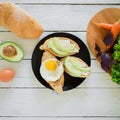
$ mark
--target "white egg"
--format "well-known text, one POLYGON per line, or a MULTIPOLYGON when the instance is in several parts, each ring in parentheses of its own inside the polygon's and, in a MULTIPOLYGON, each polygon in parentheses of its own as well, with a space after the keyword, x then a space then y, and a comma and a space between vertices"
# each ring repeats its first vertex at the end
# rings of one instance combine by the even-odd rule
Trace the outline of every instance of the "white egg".
POLYGON ((47 81, 54 81, 58 80, 61 76, 63 74, 64 70, 62 63, 56 59, 52 58, 53 59, 48 59, 41 63, 40 69, 40 73, 43 79, 45 79, 47 81))

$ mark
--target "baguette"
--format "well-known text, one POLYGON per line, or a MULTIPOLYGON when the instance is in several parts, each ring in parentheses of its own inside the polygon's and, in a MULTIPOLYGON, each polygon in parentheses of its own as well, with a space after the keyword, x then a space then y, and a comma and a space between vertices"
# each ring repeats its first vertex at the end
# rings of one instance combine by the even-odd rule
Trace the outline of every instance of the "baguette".
MULTIPOLYGON (((44 80, 58 93, 62 93, 63 92, 64 78, 64 73, 63 73, 60 78, 61 79, 59 79, 55 81, 44 80)), ((52 58, 56 58, 55 59, 57 58, 48 52, 44 52, 42 56, 41 62, 43 62, 48 59, 52 58)))
POLYGON ((70 40, 70 44, 74 44, 77 51, 71 52, 70 52, 66 55, 61 55, 55 52, 50 48, 48 46, 48 42, 53 40, 53 38, 50 38, 45 41, 40 47, 41 50, 44 50, 49 52, 55 56, 58 57, 64 57, 69 55, 73 55, 79 52, 80 48, 78 44, 76 42, 69 38, 63 37, 56 37, 60 40, 70 40))
POLYGON ((28 39, 38 38, 44 31, 43 27, 41 26, 39 22, 28 13, 18 6, 11 2, 0 2, 0 24, 4 27, 10 30, 10 31, 23 38, 28 39))

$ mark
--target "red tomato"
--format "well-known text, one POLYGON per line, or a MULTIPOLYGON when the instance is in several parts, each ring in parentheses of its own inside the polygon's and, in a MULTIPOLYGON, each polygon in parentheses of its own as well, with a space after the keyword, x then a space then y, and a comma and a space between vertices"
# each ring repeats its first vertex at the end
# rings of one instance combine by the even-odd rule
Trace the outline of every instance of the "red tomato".
POLYGON ((4 82, 8 82, 13 79, 15 75, 15 71, 13 69, 9 68, 5 68, 1 70, 0 71, 0 81, 4 82))

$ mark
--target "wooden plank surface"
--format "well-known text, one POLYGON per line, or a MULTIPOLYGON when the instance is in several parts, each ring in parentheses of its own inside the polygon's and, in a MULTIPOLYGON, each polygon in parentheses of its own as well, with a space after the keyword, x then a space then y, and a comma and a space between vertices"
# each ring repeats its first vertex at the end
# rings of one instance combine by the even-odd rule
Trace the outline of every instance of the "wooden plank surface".
POLYGON ((93 55, 91 53, 91 75, 79 86, 73 90, 67 91, 62 94, 57 94, 53 91, 45 88, 35 77, 32 71, 31 64, 31 58, 33 50, 36 45, 42 38, 51 33, 56 32, 68 32, 73 34, 80 38, 87 46, 86 34, 87 26, 91 17, 101 10, 105 8, 113 7, 120 8, 120 0, 107 0, 109 1, 101 0, 68 0, 23 0, 25 1, 17 0, 8 0, 15 3, 27 11, 33 16, 42 24, 45 29, 44 33, 39 39, 33 40, 26 40, 17 36, 6 29, 0 26, 0 42, 10 40, 15 42, 19 44, 23 49, 25 53, 25 59, 18 63, 10 63, 5 61, 0 58, 0 69, 6 67, 10 67, 16 70, 16 75, 12 82, 4 83, 0 82, 0 120, 61 120, 120 120, 120 98, 119 94, 120 90, 120 86, 112 82, 111 77, 107 74, 101 69, 100 65, 93 55))
POLYGON ((120 96, 118 96, 119 92, 119 89, 75 89, 72 91, 65 92, 61 95, 58 95, 52 91, 47 89, 7 89, 1 90, 0 88, 0 94, 1 94, 0 98, 1 100, 0 104, 1 108, 1 116, 44 116, 48 117, 51 116, 99 116, 119 116, 120 106, 119 108, 120 100, 120 96), (108 99, 111 98, 113 99, 108 99), (9 98, 9 103, 8 101, 9 98))
POLYGON ((97 118, 99 117, 61 117, 57 116, 53 117, 55 116, 49 117, 37 117, 39 116, 35 117, 28 117, 30 116, 26 117, 22 116, 23 117, 8 117, 10 116, 6 117, 0 118, 0 120, 4 120, 2 119, 7 120, 17 120, 15 119, 20 120, 54 120, 52 119, 59 120, 119 120, 119 118, 117 117, 111 117, 113 118, 107 117, 108 118, 103 117, 97 118))
MULTIPOLYGON (((10 62, 12 63, 10 63, 4 60, 0 60, 0 64, 1 62, 0 67, 2 68, 6 67, 10 67, 16 70, 17 74, 18 72, 17 76, 22 77, 29 77, 30 76, 31 77, 30 73, 32 72, 31 61, 32 60, 22 60, 21 62, 15 63, 10 62)), ((97 62, 99 61, 93 60, 91 62, 91 71, 94 72, 101 72, 99 73, 104 72, 101 68, 99 63, 97 62), (99 67, 96 67, 97 66, 99 67)))
MULTIPOLYGON (((111 81, 110 76, 105 73, 92 73, 82 84, 77 87, 77 89, 98 89, 96 88, 101 89, 113 89, 120 88, 120 86, 112 82, 112 79, 111 81)), ((44 86, 40 83, 39 82, 33 75, 33 73, 29 72, 32 74, 31 77, 21 77, 23 76, 19 77, 20 76, 16 75, 15 79, 8 83, 6 83, 0 82, 0 89, 5 89, 3 88, 10 89, 15 89, 13 88, 18 89, 16 88, 20 89, 24 89, 23 88, 27 89, 31 88, 29 89, 33 88, 34 89, 41 88, 39 89, 43 88, 44 90, 44 86)))
MULTIPOLYGON (((98 1, 94 0, 34 0, 34 3, 33 0, 23 0, 25 1, 17 0, 8 0, 15 3, 22 3, 20 4, 29 3, 33 4, 36 3, 40 3, 44 4, 42 3, 47 4, 56 4, 54 3, 63 4, 120 4, 120 1, 118 0, 106 0, 108 1, 102 0, 96 0, 98 1)), ((3 1, 5 0, 0 0, 3 1)))
MULTIPOLYGON (((54 33, 52 32, 44 32, 40 38, 38 39, 32 40, 28 40, 21 38, 17 36, 13 33, 9 32, 0 32, 0 37, 1 35, 0 40, 1 43, 5 41, 9 41, 9 40, 14 42, 20 45, 24 51, 25 55, 24 58, 27 59, 31 59, 32 55, 32 53, 34 49, 38 42, 42 40, 42 38, 43 38, 48 35, 54 33), (26 45, 23 44, 28 44, 26 45)), ((86 39, 86 32, 66 32, 72 34, 76 36, 81 39, 84 43, 88 47, 86 39)), ((90 51, 91 57, 92 59, 96 59, 95 58, 91 53, 90 51)))
MULTIPOLYGON (((87 26, 92 16, 99 11, 105 8, 113 7, 120 8, 120 5, 48 5, 44 5, 38 4, 32 5, 20 4, 19 6, 21 7, 28 12, 33 16, 41 23, 45 30, 46 31, 71 31, 69 32, 75 31, 75 32, 85 31, 87 30, 87 26), (32 7, 32 11, 31 9, 32 7)), ((7 29, 5 29, 0 27, 0 31, 3 31, 7 29)))
MULTIPOLYGON (((30 60, 24 60, 20 62, 22 63, 9 63, 3 60, 0 60, 0 68, 5 68, 3 67, 9 68, 9 67, 14 69, 16 71, 16 75, 14 80, 8 83, 2 83, 1 81, 0 86, 0 87, 4 89, 4 87, 12 88, 17 87, 41 87, 41 83, 40 85, 39 83, 36 79, 32 71, 31 62, 30 60)), ((118 88, 120 86, 116 84, 112 82, 112 81, 109 74, 106 73, 101 69, 99 64, 98 61, 94 60, 92 60, 91 73, 91 74, 80 87, 86 88, 97 87, 95 88, 99 87, 103 88, 101 87, 109 88, 113 87, 114 89, 114 87, 118 88), (96 67, 97 66, 99 67, 96 67)))
POLYGON ((0 111, 1 109, 0 115, 3 116, 44 116, 48 117, 51 116, 79 116, 114 116, 118 117, 120 114, 120 108, 119 106, 120 102, 119 89, 75 89, 72 91, 67 91, 60 95, 58 95, 52 91, 47 89, 0 89, 0 95, 1 93, 0 100, 1 100, 0 105, 0 111), (9 103, 8 101, 9 98, 9 103))
MULTIPOLYGON (((0 88, 5 87, 11 88, 22 87, 30 88, 33 87, 43 87, 36 79, 32 71, 31 65, 31 61, 29 60, 24 60, 20 63, 15 63, 17 64, 11 63, 11 64, 2 60, 0 60, 0 68, 8 67, 13 68, 16 72, 16 78, 12 81, 8 83, 4 83, 0 82, 0 88)), ((110 77, 110 75, 105 73, 100 67, 99 63, 97 61, 93 60, 92 59, 91 74, 87 79, 86 79, 84 83, 81 84, 83 85, 78 87, 89 88, 100 88, 98 87, 103 88, 112 88, 110 87, 116 88, 114 87, 118 88, 119 86, 117 84, 113 83, 110 77), (99 67, 96 67, 97 66, 99 67), (102 79, 103 78, 105 79, 102 79)))

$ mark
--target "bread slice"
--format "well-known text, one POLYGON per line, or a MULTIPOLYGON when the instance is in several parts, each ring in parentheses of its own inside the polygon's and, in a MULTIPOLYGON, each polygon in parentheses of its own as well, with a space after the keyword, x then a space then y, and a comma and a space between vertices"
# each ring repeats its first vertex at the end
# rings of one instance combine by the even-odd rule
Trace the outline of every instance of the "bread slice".
MULTIPOLYGON (((59 61, 61 61, 64 67, 64 71, 68 74, 73 77, 76 77, 76 76, 70 72, 71 71, 67 69, 65 65, 65 63, 64 63, 66 58, 63 58, 59 61)), ((85 67, 85 68, 89 68, 89 67, 82 59, 72 56, 70 56, 72 60, 72 58, 79 60, 83 65, 84 63, 85 67)), ((82 78, 87 78, 85 77, 89 76, 90 72, 90 71, 85 74, 82 74, 78 76, 77 77, 82 78)))
POLYGON ((40 37, 40 36, 44 31, 44 30, 40 23, 32 16, 24 10, 18 6, 11 2, 0 2, 0 25, 2 25, 2 26, 7 28, 8 29, 12 32, 21 37, 24 38, 28 39, 29 38, 31 39, 40 37))
MULTIPOLYGON (((64 80, 64 74, 62 74, 60 78, 60 79, 57 80, 53 82, 54 81, 50 81, 46 80, 47 83, 58 93, 62 93, 63 92, 64 80)), ((44 52, 42 57, 41 62, 43 62, 48 59, 51 58, 55 58, 55 59, 57 58, 50 53, 46 51, 47 52, 44 52)))
MULTIPOLYGON (((51 39, 52 41, 52 38, 50 38, 44 42, 45 43, 41 45, 40 48, 42 50, 48 51, 55 56, 60 57, 66 57, 62 55, 60 55, 58 54, 53 51, 51 50, 53 49, 48 48, 48 43, 51 39)), ((71 44, 74 44, 76 49, 77 49, 77 51, 68 53, 66 56, 71 55, 73 55, 77 53, 78 51, 79 53, 80 48, 78 44, 76 42, 69 38, 63 37, 56 37, 60 39, 58 40, 68 40, 69 39, 71 44)))

